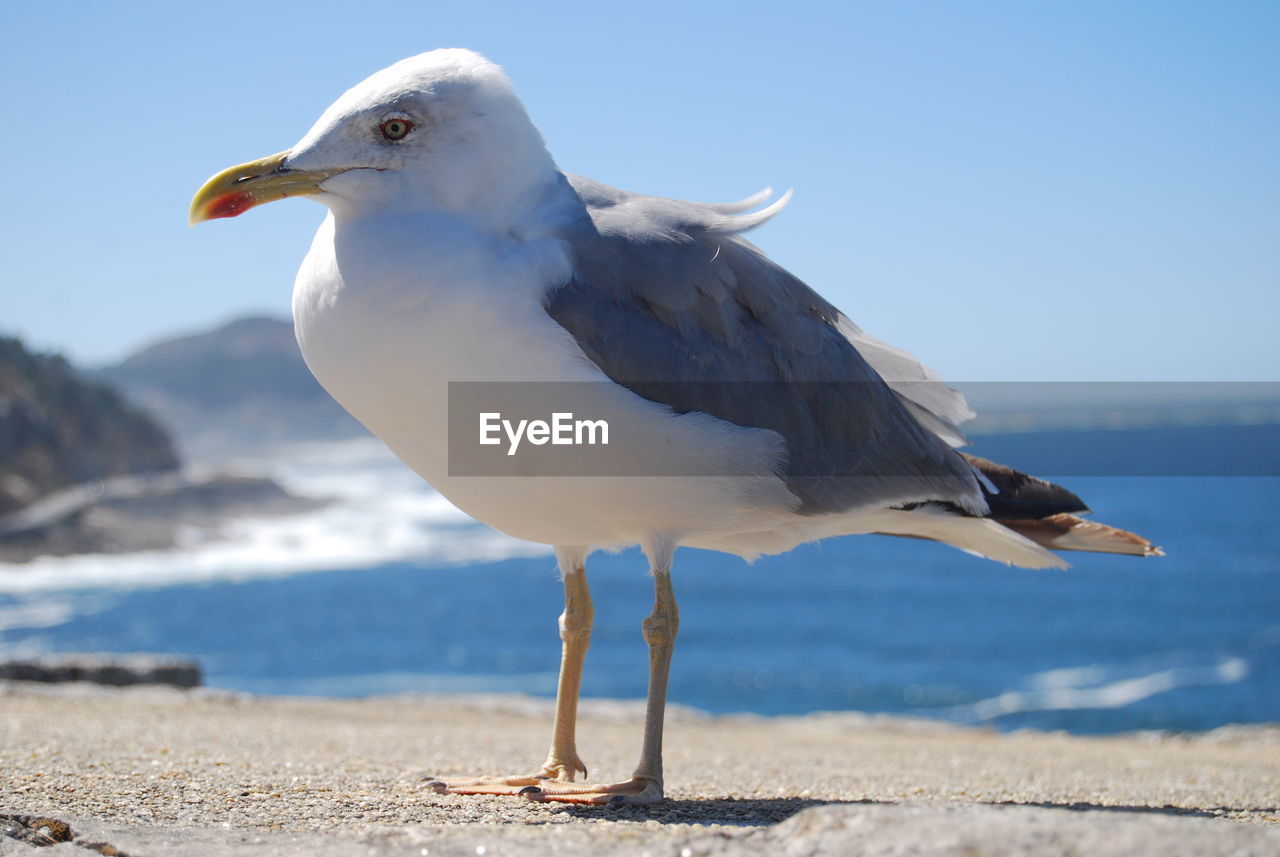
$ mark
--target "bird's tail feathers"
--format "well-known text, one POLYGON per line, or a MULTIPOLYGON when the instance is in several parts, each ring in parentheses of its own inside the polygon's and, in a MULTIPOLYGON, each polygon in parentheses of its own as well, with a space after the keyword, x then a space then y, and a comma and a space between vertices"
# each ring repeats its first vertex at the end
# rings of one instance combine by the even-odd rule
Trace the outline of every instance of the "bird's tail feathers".
POLYGON ((914 503, 894 510, 889 525, 876 530, 885 534, 937 540, 972 553, 1014 565, 1032 568, 1055 567, 1066 568, 1068 564, 1048 551, 1079 551, 1140 556, 1163 556, 1163 551, 1139 534, 1083 519, 1076 514, 1089 512, 1083 501, 1068 489, 985 459, 961 453, 979 477, 988 510, 986 516, 975 516, 949 502, 914 503))
POLYGON ((1096 522, 1088 521, 1071 514, 1057 514, 1036 520, 996 520, 999 524, 1040 545, 1053 550, 1097 552, 1141 556, 1164 556, 1163 550, 1138 534, 1096 522))
POLYGON ((1068 563, 1029 539, 991 519, 976 517, 961 512, 946 504, 928 503, 909 509, 889 510, 889 516, 878 518, 874 530, 878 534, 933 540, 941 542, 975 555, 1012 565, 1028 568, 1068 568, 1068 563))

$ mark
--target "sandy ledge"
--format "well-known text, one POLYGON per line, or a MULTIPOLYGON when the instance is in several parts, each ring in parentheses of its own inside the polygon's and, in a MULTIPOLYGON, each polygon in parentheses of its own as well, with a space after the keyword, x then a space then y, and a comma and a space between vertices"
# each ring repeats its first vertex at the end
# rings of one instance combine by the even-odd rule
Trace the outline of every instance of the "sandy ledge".
MULTIPOLYGON (((1193 737, 1141 735, 1097 739, 1031 732, 1009 735, 895 718, 837 715, 790 718, 711 717, 677 709, 668 720, 668 802, 655 807, 618 809, 537 804, 517 799, 434 795, 420 786, 426 775, 522 772, 541 763, 550 727, 550 704, 521 698, 386 698, 356 701, 243 697, 206 691, 38 685, 0 682, 0 815, 0 855, 120 853, 135 857, 174 855, 394 855, 442 857, 510 855, 878 855, 1280 855, 1280 727, 1235 727, 1193 737), (43 833, 77 840, 38 848, 40 817, 67 823, 67 834, 46 824, 43 833)), ((630 703, 586 702, 580 729, 580 752, 597 777, 618 778, 630 772, 639 743, 640 708, 630 703)))

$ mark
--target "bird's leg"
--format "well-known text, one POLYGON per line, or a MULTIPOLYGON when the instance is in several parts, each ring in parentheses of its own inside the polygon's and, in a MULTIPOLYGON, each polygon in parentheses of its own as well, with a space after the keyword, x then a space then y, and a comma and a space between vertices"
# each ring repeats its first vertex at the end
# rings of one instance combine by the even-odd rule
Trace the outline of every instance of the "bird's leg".
POLYGON ((555 717, 551 747, 541 772, 545 777, 561 781, 572 782, 577 771, 587 776, 587 769, 576 752, 576 721, 583 666, 590 639, 594 613, 584 568, 580 563, 564 575, 565 608, 559 619, 559 627, 562 644, 562 658, 558 684, 555 717))
POLYGON ((655 574, 655 606, 653 612, 643 622, 643 634, 650 651, 650 671, 643 742, 640 762, 632 779, 644 781, 656 787, 658 799, 662 794, 662 748, 665 711, 670 665, 679 623, 678 609, 668 569, 656 569, 655 574))
POLYGON ((630 780, 612 784, 585 784, 578 786, 545 781, 521 790, 521 794, 534 800, 583 803, 647 804, 663 799, 662 741, 666 699, 670 664, 679 622, 678 610, 670 578, 668 557, 666 562, 654 565, 655 605, 653 611, 643 622, 642 631, 650 652, 650 668, 643 743, 640 761, 630 780))
POLYGON ((565 576, 566 610, 561 622, 564 650, 552 750, 541 773, 526 777, 488 778, 450 782, 434 781, 428 784, 439 793, 474 794, 518 794, 537 801, 606 804, 650 804, 663 799, 662 739, 669 670, 679 621, 678 610, 670 578, 671 547, 650 554, 655 582, 655 606, 642 625, 643 635, 649 647, 650 664, 643 744, 639 764, 629 780, 607 784, 575 784, 570 781, 575 770, 585 770, 577 759, 574 738, 580 672, 589 634, 591 607, 582 570, 565 576), (582 597, 577 603, 586 605, 585 611, 574 609, 574 599, 582 597), (566 633, 577 626, 580 633, 566 633))
POLYGON ((434 779, 427 784, 439 793, 478 794, 513 794, 522 788, 538 785, 546 781, 572 782, 577 772, 587 775, 587 769, 576 752, 576 720, 583 665, 589 645, 594 612, 585 573, 583 558, 579 552, 557 549, 557 556, 563 577, 565 608, 559 619, 562 654, 552 740, 547 758, 540 771, 530 775, 477 777, 451 780, 447 783, 434 779))

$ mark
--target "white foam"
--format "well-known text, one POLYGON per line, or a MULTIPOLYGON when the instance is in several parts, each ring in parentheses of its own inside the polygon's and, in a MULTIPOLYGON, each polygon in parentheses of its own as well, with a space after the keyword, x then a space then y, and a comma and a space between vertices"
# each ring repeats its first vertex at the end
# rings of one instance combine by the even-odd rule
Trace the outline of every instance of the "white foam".
POLYGON ((1050 690, 1066 688, 1076 688, 1088 685, 1101 683, 1106 680, 1107 668, 1097 665, 1081 667, 1063 668, 1046 671, 1032 675, 1028 680, 1033 687, 1042 690, 1050 690))
POLYGON ((181 532, 177 549, 126 554, 50 557, 19 565, 0 565, 0 591, 17 594, 104 587, 137 588, 187 582, 272 577, 318 570, 365 568, 396 561, 452 564, 548 554, 551 548, 510 538, 470 520, 394 458, 379 442, 364 440, 294 448, 287 455, 235 461, 237 471, 269 475, 298 496, 334 498, 332 502, 314 511, 290 516, 234 519, 222 527, 213 539, 203 531, 181 532))
POLYGON ((78 613, 77 604, 70 600, 50 600, 22 601, 0 607, 0 632, 12 629, 26 629, 55 627, 64 623, 78 613))
POLYGON ((354 675, 329 676, 310 678, 281 679, 274 677, 258 681, 241 679, 237 683, 240 689, 253 693, 334 697, 360 697, 417 694, 447 695, 496 694, 549 694, 555 691, 557 677, 556 673, 447 674, 400 672, 379 672, 354 675))
POLYGON ((1049 671, 1031 676, 1028 680, 1033 689, 1007 691, 993 698, 948 709, 947 713, 957 718, 984 721, 1011 714, 1041 711, 1087 709, 1113 709, 1126 707, 1149 697, 1183 687, 1231 684, 1244 680, 1249 675, 1249 664, 1242 658, 1228 656, 1211 665, 1181 666, 1118 678, 1126 669, 1098 665, 1049 671))

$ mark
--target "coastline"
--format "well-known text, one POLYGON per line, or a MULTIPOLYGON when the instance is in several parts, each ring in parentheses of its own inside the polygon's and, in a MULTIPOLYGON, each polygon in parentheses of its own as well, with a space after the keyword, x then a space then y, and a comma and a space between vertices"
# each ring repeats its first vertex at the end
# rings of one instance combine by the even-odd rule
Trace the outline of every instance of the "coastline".
MULTIPOLYGON (((821 714, 798 717, 713 716, 676 708, 667 727, 668 802, 652 807, 615 809, 533 803, 511 798, 434 795, 421 786, 423 777, 521 772, 541 762, 551 703, 523 697, 277 698, 153 687, 117 688, 0 682, 0 814, 66 821, 84 843, 102 842, 127 855, 208 854, 501 854, 517 852, 577 854, 860 853, 964 854, 996 852, 1026 854, 1267 854, 1280 848, 1280 726, 1227 727, 1198 735, 1131 734, 1103 737, 993 731, 881 715, 821 714)), ((595 777, 625 777, 639 740, 638 704, 584 700, 579 745, 595 777)), ((41 853, 15 839, 0 836, 0 855, 41 853)))
POLYGON ((227 522, 240 518, 272 518, 298 514, 324 507, 329 498, 294 496, 271 478, 222 472, 206 472, 197 468, 151 474, 110 477, 67 487, 0 518, 0 564, 9 569, 19 569, 36 560, 57 557, 104 556, 173 550, 183 543, 218 540, 227 522))

